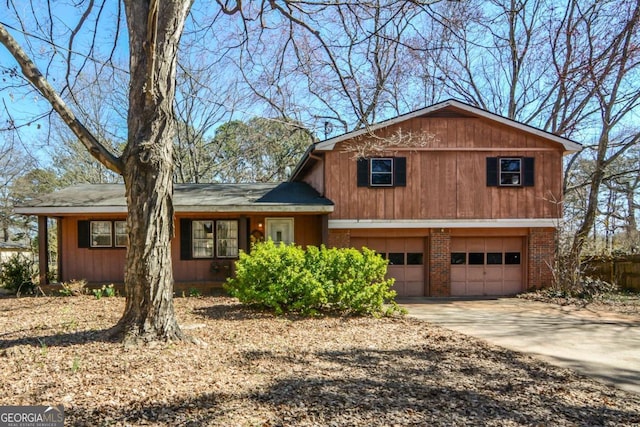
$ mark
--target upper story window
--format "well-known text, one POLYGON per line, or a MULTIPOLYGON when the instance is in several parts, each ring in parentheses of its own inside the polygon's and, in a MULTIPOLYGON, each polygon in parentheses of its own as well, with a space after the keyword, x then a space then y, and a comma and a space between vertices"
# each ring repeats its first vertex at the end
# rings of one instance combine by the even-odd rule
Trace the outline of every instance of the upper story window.
POLYGON ((486 186, 512 187, 527 187, 534 186, 535 158, 531 157, 488 157, 486 160, 486 186))
POLYGON ((522 169, 522 158, 499 158, 499 181, 501 186, 520 186, 522 181, 521 177, 522 169))
POLYGON ((393 158, 371 158, 370 161, 370 186, 393 186, 393 158))
POLYGON ((359 158, 357 162, 357 187, 402 187, 406 186, 406 157, 386 157, 384 158, 359 158))

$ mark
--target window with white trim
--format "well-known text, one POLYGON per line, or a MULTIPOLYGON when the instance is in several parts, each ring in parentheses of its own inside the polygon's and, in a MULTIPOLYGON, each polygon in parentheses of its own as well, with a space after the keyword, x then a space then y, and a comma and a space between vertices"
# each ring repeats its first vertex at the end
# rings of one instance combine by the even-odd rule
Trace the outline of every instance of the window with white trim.
POLYGON ((213 258, 214 252, 213 220, 194 220, 192 223, 192 258, 213 258))
POLYGON ((394 169, 393 164, 393 158, 370 158, 370 186, 393 186, 393 173, 394 169))
POLYGON ((95 248, 112 247, 112 221, 90 221, 90 246, 95 248))
POLYGON ((127 247, 128 243, 128 237, 127 226, 126 221, 114 221, 114 232, 115 242, 114 247, 127 247))
POLYGON ((218 220, 216 223, 216 252, 218 258, 234 258, 238 256, 238 221, 232 220, 218 220))

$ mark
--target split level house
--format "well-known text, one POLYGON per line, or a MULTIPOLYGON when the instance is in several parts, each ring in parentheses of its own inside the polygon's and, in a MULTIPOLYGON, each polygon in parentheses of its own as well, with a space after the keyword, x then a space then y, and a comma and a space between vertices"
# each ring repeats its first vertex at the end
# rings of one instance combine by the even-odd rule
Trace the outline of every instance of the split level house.
MULTIPOLYGON (((232 273, 240 251, 250 251, 251 242, 270 238, 278 242, 374 249, 389 260, 388 273, 399 296, 460 296, 509 295, 548 285, 552 279, 556 229, 561 215, 563 156, 581 149, 580 144, 454 100, 450 100, 361 129, 313 144, 303 156, 287 182, 272 184, 175 184, 174 193, 176 235, 172 243, 175 291, 197 287, 203 292, 220 286, 232 273)), ((40 243, 46 240, 48 219, 57 219, 59 280, 84 279, 94 284, 123 282, 127 241, 125 196, 123 184, 77 185, 42 197, 18 208, 17 213, 39 216, 40 243)), ((46 280, 46 250, 40 250, 41 281, 46 280)))

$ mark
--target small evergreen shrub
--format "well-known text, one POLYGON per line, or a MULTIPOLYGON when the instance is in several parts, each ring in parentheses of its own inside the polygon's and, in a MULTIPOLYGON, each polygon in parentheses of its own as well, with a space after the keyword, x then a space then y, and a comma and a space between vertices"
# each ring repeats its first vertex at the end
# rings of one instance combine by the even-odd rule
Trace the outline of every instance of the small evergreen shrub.
POLYGON ((277 313, 292 312, 307 315, 313 315, 323 312, 331 312, 345 314, 376 315, 385 314, 383 306, 385 302, 392 301, 396 294, 391 288, 394 279, 385 279, 387 261, 373 251, 365 248, 361 251, 354 249, 332 248, 310 246, 305 250, 298 246, 281 244, 277 245, 271 240, 253 245, 251 253, 241 252, 239 259, 236 263, 236 276, 229 279, 225 286, 228 292, 244 303, 258 305, 272 309, 277 313))
POLYGON ((34 268, 33 261, 22 255, 16 254, 3 263, 0 269, 0 283, 7 289, 17 294, 16 295, 33 293, 37 285, 33 281, 32 277, 34 273, 34 268))

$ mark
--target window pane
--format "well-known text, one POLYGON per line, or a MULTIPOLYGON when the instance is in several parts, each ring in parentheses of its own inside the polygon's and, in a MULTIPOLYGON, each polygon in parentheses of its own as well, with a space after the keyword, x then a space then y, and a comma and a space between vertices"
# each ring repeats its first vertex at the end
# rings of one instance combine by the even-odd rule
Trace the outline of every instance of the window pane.
POLYGON ((503 172, 520 172, 521 168, 521 159, 511 159, 508 158, 504 159, 500 159, 500 171, 503 172))
POLYGON ((503 185, 520 185, 520 173, 502 173, 500 179, 500 184, 503 185))
POLYGON ((483 265, 484 263, 484 253, 469 253, 469 265, 483 265))
POLYGON ((216 221, 216 237, 217 257, 227 258, 228 257, 238 257, 238 222, 234 220, 232 221, 216 221))
POLYGON ((213 258, 213 221, 192 221, 192 253, 194 258, 213 258))
POLYGON ((520 261, 521 257, 519 252, 506 252, 505 255, 505 264, 510 265, 518 265, 522 262, 520 261))
POLYGON ((374 185, 392 185, 392 175, 390 174, 382 174, 378 173, 378 174, 374 173, 371 177, 371 184, 374 185))
POLYGON ((423 253, 407 253, 407 265, 422 265, 423 263, 423 253))
POLYGON ((451 253, 451 264, 456 265, 461 265, 466 264, 466 253, 451 253))
POLYGON ((128 236, 127 232, 126 221, 114 221, 115 237, 115 246, 120 247, 126 247, 128 244, 128 236))
POLYGON ((91 221, 90 225, 91 233, 91 247, 112 247, 112 233, 111 229, 112 225, 111 221, 91 221))
POLYGON ((388 254, 389 264, 392 265, 403 265, 405 264, 405 260, 404 253, 390 253, 388 254))
POLYGON ((487 264, 490 265, 501 265, 502 263, 502 253, 487 253, 487 264))
POLYGON ((392 173, 392 159, 371 159, 371 173, 392 173))

